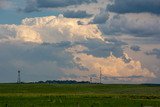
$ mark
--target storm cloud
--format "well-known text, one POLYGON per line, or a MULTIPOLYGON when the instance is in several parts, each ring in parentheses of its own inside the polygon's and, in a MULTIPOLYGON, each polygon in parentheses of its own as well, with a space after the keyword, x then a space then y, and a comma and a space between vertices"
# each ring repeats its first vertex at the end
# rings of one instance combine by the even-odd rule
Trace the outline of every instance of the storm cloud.
POLYGON ((70 10, 63 12, 64 17, 71 18, 87 18, 92 16, 92 14, 89 14, 85 11, 68 11, 70 10))
POLYGON ((53 8, 64 7, 74 5, 88 4, 91 3, 97 3, 97 0, 36 0, 37 2, 38 7, 46 8, 50 8, 48 7, 53 8))
MULTIPOLYGON (((101 33, 96 24, 88 24, 80 25, 76 22, 80 21, 85 22, 91 22, 87 19, 76 19, 61 17, 51 16, 45 17, 27 18, 23 20, 21 25, 0 25, 0 51, 1 49, 0 58, 0 66, 3 71, 2 71, 0 76, 11 78, 8 80, 13 81, 16 77, 15 73, 19 68, 23 69, 22 71, 25 78, 23 79, 26 81, 52 79, 67 79, 65 75, 77 75, 73 78, 77 80, 80 79, 87 80, 89 75, 93 74, 97 74, 99 67, 102 67, 104 71, 102 75, 107 76, 117 77, 122 76, 128 78, 128 76, 142 76, 146 78, 155 78, 154 73, 145 68, 142 67, 140 61, 135 61, 128 57, 126 53, 123 52, 123 47, 124 43, 114 39, 109 39, 102 37, 101 33), (7 75, 8 72, 12 75, 7 75)), ((0 81, 7 82, 9 81, 4 78, 0 78, 0 81)), ((129 81, 132 82, 132 80, 129 81)))
POLYGON ((97 0, 27 0, 26 3, 26 7, 23 9, 19 9, 25 12, 32 12, 41 10, 41 8, 61 8, 69 6, 80 5, 84 4, 97 3, 97 0))
POLYGON ((141 51, 140 47, 136 45, 134 45, 130 47, 130 49, 136 52, 139 51, 141 51))
POLYGON ((122 14, 127 13, 143 13, 147 12, 149 13, 158 14, 159 16, 160 12, 160 1, 158 0, 114 0, 114 3, 107 6, 107 11, 109 11, 122 14))
POLYGON ((160 58, 160 49, 155 49, 157 48, 153 49, 150 51, 146 52, 147 55, 155 55, 159 60, 160 58))
POLYGON ((109 14, 104 12, 103 14, 103 12, 95 16, 93 20, 90 22, 93 24, 104 24, 109 18, 109 14))
POLYGON ((144 14, 117 14, 112 17, 110 17, 108 21, 104 24, 99 26, 102 32, 107 35, 115 35, 128 34, 133 36, 142 37, 159 37, 160 29, 160 18, 159 16, 146 13, 142 13, 144 14))

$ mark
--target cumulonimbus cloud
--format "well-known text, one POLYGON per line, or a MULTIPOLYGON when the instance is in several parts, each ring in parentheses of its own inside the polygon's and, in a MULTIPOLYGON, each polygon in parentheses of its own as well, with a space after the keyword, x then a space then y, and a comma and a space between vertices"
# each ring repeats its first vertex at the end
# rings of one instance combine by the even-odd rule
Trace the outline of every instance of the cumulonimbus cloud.
MULTIPOLYGON (((53 79, 58 79, 63 78, 67 75, 73 74, 80 78, 87 79, 90 74, 96 74, 100 66, 103 70, 104 76, 118 77, 122 80, 122 76, 125 81, 133 81, 125 78, 133 77, 134 80, 138 78, 143 77, 141 80, 144 81, 144 79, 152 78, 156 77, 152 72, 147 69, 143 67, 139 61, 135 61, 128 57, 126 53, 124 57, 123 55, 122 45, 124 45, 123 43, 115 40, 104 39, 101 33, 96 24, 79 24, 78 21, 86 23, 90 22, 90 19, 66 18, 62 15, 58 16, 59 17, 53 16, 33 18, 27 18, 23 20, 21 25, 0 25, 0 51, 1 49, 0 58, 1 58, 0 65, 3 70, 2 74, 9 78, 12 76, 7 76, 7 72, 17 69, 16 66, 21 66, 25 72, 26 76, 24 77, 32 77, 32 81, 33 80, 42 78, 47 79, 52 77, 50 76, 54 74, 53 79), (107 53, 113 52, 114 56, 107 53), (103 53, 100 55, 94 53, 103 53)), ((0 81, 5 81, 4 78, 0 81)), ((25 80, 31 79, 29 78, 25 80)))

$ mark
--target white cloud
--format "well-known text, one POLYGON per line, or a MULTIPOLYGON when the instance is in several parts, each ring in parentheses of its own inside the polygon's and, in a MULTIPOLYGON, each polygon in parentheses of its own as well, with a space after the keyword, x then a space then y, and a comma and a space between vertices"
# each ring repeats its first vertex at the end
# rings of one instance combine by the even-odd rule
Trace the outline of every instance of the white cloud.
MULTIPOLYGON (((79 45, 77 46, 75 46, 68 49, 66 50, 72 53, 74 57, 75 62, 80 65, 88 69, 83 73, 80 75, 84 76, 92 74, 96 74, 98 75, 100 67, 102 68, 102 72, 104 77, 114 77, 118 78, 117 82, 120 80, 122 80, 126 82, 128 81, 133 82, 137 80, 141 81, 142 82, 146 81, 151 78, 153 78, 155 77, 154 73, 151 72, 147 69, 142 67, 141 63, 139 61, 135 61, 128 57, 129 56, 125 53, 124 52, 124 56, 120 58, 117 58, 113 55, 108 56, 110 57, 103 58, 97 57, 83 53, 82 54, 83 50, 87 50, 87 48, 79 45), (79 50, 79 51, 77 50, 78 48, 79 50), (127 63, 126 61, 127 59, 127 63)), ((68 70, 67 74, 68 73, 70 72, 76 74, 75 71, 79 72, 81 71, 74 69, 76 70, 68 70)), ((106 82, 105 79, 104 82, 106 82)), ((88 78, 87 76, 86 78, 88 78)))
POLYGON ((16 26, 18 25, 0 25, 0 38, 1 38, 0 40, 1 42, 4 41, 19 40, 17 41, 32 42, 41 43, 42 41, 40 36, 39 33, 38 33, 31 28, 32 27, 22 25, 16 26))
POLYGON ((5 39, 19 39, 25 41, 37 42, 39 43, 43 42, 56 43, 63 41, 71 41, 71 42, 84 40, 91 39, 99 39, 103 40, 101 33, 96 25, 80 25, 77 23, 78 21, 85 22, 89 22, 89 20, 87 19, 77 19, 65 18, 62 16, 57 16, 59 17, 53 16, 50 16, 46 17, 28 18, 22 20, 22 25, 0 25, 0 36, 3 37, 5 36, 5 39))

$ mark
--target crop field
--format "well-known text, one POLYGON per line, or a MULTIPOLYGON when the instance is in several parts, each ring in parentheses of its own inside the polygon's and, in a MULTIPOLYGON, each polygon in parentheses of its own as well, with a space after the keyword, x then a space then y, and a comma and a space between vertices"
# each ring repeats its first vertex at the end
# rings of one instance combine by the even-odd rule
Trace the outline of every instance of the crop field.
POLYGON ((128 85, 112 84, 108 85, 100 84, 0 84, 0 107, 160 107, 160 86, 158 85, 128 85))

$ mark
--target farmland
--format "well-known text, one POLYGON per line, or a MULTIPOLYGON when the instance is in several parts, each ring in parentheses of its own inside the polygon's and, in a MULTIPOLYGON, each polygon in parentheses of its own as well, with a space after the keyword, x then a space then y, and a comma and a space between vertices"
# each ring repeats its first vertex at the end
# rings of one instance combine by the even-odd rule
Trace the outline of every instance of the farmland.
POLYGON ((143 107, 147 106, 154 107, 160 107, 160 86, 158 85, 130 85, 112 84, 108 85, 100 84, 0 84, 0 107, 143 107))

